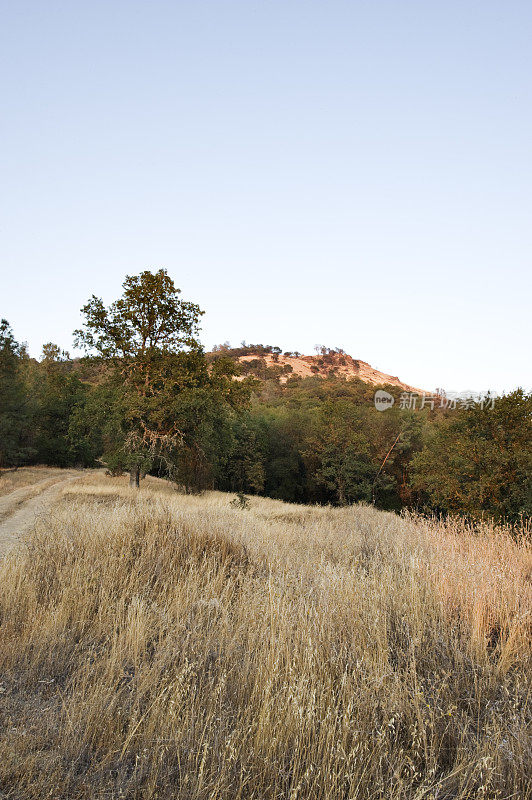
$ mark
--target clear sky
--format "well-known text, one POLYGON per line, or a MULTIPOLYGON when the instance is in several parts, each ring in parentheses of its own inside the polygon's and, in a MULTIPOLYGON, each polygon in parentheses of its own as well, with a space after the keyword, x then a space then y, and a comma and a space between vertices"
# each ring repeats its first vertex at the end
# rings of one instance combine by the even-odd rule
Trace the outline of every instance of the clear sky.
POLYGON ((311 353, 316 343, 338 347, 409 383, 426 388, 503 390, 532 385, 530 319, 532 240, 532 3, 528 0, 239 0, 62 0, 0 0, 0 141, 0 311, 35 356, 50 339, 73 352, 71 331, 80 324, 79 308, 93 292, 109 303, 119 295, 124 275, 166 266, 184 295, 205 308, 202 340, 207 348, 222 341, 264 343, 311 353))

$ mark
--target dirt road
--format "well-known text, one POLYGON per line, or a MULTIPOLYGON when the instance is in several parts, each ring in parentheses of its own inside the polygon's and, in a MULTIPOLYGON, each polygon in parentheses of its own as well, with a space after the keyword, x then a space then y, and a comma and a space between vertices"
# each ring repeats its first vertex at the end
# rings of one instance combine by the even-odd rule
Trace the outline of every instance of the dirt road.
POLYGON ((42 484, 50 484, 49 479, 28 487, 24 487, 0 498, 0 558, 16 545, 20 537, 31 529, 39 517, 46 513, 50 505, 64 487, 72 481, 79 479, 80 475, 71 475, 43 488, 42 484))

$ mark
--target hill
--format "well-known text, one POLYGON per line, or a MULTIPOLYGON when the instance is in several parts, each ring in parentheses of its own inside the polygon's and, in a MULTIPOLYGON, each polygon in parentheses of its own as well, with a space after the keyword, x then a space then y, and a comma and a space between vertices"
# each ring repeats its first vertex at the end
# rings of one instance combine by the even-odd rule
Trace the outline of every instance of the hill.
POLYGON ((393 376, 373 368, 368 362, 352 357, 340 349, 321 348, 316 355, 305 355, 292 351, 281 353, 279 348, 260 345, 252 345, 234 348, 222 345, 208 355, 212 358, 221 353, 230 357, 242 366, 243 377, 250 375, 260 379, 277 379, 282 385, 292 378, 305 378, 315 376, 324 378, 335 377, 351 380, 357 379, 372 385, 389 385, 397 387, 405 391, 422 393, 423 390, 401 381, 398 376, 393 376))

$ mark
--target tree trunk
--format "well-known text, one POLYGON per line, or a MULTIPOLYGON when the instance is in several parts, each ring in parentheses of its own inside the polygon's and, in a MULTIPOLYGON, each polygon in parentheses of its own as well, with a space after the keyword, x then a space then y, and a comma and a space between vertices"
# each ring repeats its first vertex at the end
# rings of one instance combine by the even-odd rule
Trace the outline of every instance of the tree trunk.
POLYGON ((131 468, 130 473, 129 483, 130 487, 139 488, 140 482, 140 466, 136 466, 131 468))
POLYGON ((344 506, 346 505, 345 486, 344 481, 339 479, 338 484, 338 499, 339 505, 344 506))

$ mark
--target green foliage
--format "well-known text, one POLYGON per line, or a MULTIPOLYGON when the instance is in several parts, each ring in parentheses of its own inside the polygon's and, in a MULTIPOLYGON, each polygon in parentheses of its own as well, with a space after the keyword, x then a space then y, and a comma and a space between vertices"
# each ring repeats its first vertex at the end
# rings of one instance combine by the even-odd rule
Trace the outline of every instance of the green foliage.
POLYGON ((281 403, 273 405, 270 401, 254 407, 248 424, 255 429, 255 445, 260 451, 264 481, 264 492, 272 497, 291 502, 304 502, 310 499, 307 483, 307 476, 303 456, 304 445, 309 416, 305 410, 291 408, 281 403))
POLYGON ((261 401, 253 405, 251 416, 257 431, 256 441, 262 455, 265 493, 277 498, 293 502, 345 503, 358 500, 371 501, 373 497, 379 506, 396 510, 412 502, 413 493, 409 483, 409 464, 413 453, 420 448, 427 415, 394 409, 383 414, 376 411, 373 402, 374 389, 363 382, 338 379, 309 378, 288 383, 283 387, 263 389, 261 401))
POLYGON ((222 455, 223 471, 219 478, 217 485, 230 491, 236 490, 257 493, 264 490, 264 468, 260 451, 258 447, 257 436, 253 420, 249 415, 233 414, 228 420, 229 435, 225 451, 222 455))
POLYGON ((87 388, 72 370, 72 364, 67 353, 61 352, 57 345, 50 343, 43 347, 43 358, 39 369, 28 370, 28 381, 33 399, 39 411, 35 414, 32 429, 37 462, 60 467, 66 467, 74 463, 85 466, 92 466, 92 461, 88 461, 76 450, 69 435, 71 417, 84 402, 87 394, 87 388))
POLYGON ((307 440, 307 445, 303 454, 313 473, 313 479, 318 486, 322 485, 333 492, 335 501, 342 505, 356 501, 371 501, 372 480, 375 474, 375 469, 372 463, 369 442, 365 431, 363 410, 346 399, 335 401, 328 400, 320 406, 319 410, 313 421, 313 427, 307 440))
POLYGON ((180 291, 165 270, 161 269, 155 273, 145 270, 138 276, 127 276, 123 284, 123 295, 108 308, 94 294, 82 310, 86 319, 85 328, 75 331, 75 342, 89 351, 95 351, 104 358, 120 358, 122 368, 132 362, 141 373, 143 377, 151 358, 157 358, 162 353, 177 353, 184 347, 200 349, 197 339, 200 317, 203 313, 197 305, 179 298, 180 291))
POLYGON ((108 308, 95 296, 81 309, 85 316, 85 327, 75 332, 76 341, 90 353, 94 352, 113 366, 109 383, 121 386, 120 409, 122 413, 122 425, 114 428, 117 439, 109 451, 104 452, 104 458, 114 460, 122 451, 124 464, 133 469, 145 471, 156 464, 163 465, 169 474, 175 469, 174 452, 181 447, 186 450, 186 428, 190 427, 195 404, 190 402, 191 391, 201 387, 207 379, 206 365, 197 336, 201 311, 197 305, 179 299, 180 292, 164 269, 154 273, 145 270, 138 276, 126 276, 122 296, 108 308), (183 421, 183 409, 190 412, 183 421))
POLYGON ((88 392, 83 401, 74 408, 69 421, 68 436, 70 451, 73 455, 74 461, 85 466, 92 466, 103 462, 111 473, 119 473, 130 468, 129 454, 124 451, 123 444, 126 434, 124 423, 125 413, 122 394, 119 387, 106 383, 92 387, 88 392))
POLYGON ((478 404, 471 408, 457 409, 430 430, 423 451, 413 459, 414 473, 412 483, 421 493, 429 508, 448 513, 465 513, 471 516, 486 514, 492 517, 513 521, 523 514, 528 516, 532 515, 532 395, 527 395, 520 389, 511 394, 495 399, 493 409, 486 403, 483 408, 478 404))
POLYGON ((219 445, 230 411, 242 408, 249 401, 250 383, 232 381, 238 369, 231 360, 221 356, 209 367, 197 338, 201 311, 198 305, 180 300, 179 291, 164 269, 155 273, 147 272, 125 278, 123 296, 106 309, 101 300, 94 296, 82 310, 86 320, 84 329, 76 332, 77 341, 90 352, 94 352, 111 368, 106 383, 108 390, 119 390, 119 397, 114 407, 112 431, 105 422, 100 428, 104 448, 102 458, 111 468, 163 472, 190 490, 200 490, 214 485, 219 468, 219 445))
POLYGON ((244 493, 240 491, 241 492, 237 492, 237 496, 230 503, 231 506, 240 510, 247 510, 250 506, 250 501, 248 497, 244 493))
MULTIPOLYGON (((184 301, 165 270, 126 277, 122 296, 107 308, 94 295, 84 307, 85 326, 75 334, 89 356, 75 362, 53 342, 45 345, 40 363, 31 359, 15 340, 7 321, 0 322, 0 468, 38 462, 60 466, 105 464, 110 472, 164 473, 189 492, 215 488, 243 495, 261 493, 290 502, 343 504, 364 501, 395 511, 412 506, 439 513, 459 513, 474 517, 485 515, 510 521, 532 514, 531 396, 519 390, 488 404, 450 410, 407 410, 397 404, 382 414, 372 403, 376 386, 331 375, 334 365, 345 356, 340 348, 318 348, 321 366, 329 369, 329 377, 290 377, 283 384, 278 379, 289 370, 279 363, 268 366, 263 357, 280 358, 281 348, 261 345, 219 346, 206 358, 197 338, 201 311, 196 304, 184 301), (236 360, 241 354, 256 357, 241 365, 236 360)), ((398 388, 386 386, 387 391, 399 398, 398 388)))
POLYGON ((23 377, 23 366, 26 356, 24 349, 15 339, 7 320, 0 320, 0 467, 17 466, 26 462, 34 453, 30 440, 31 420, 33 408, 30 397, 25 388, 23 377))

